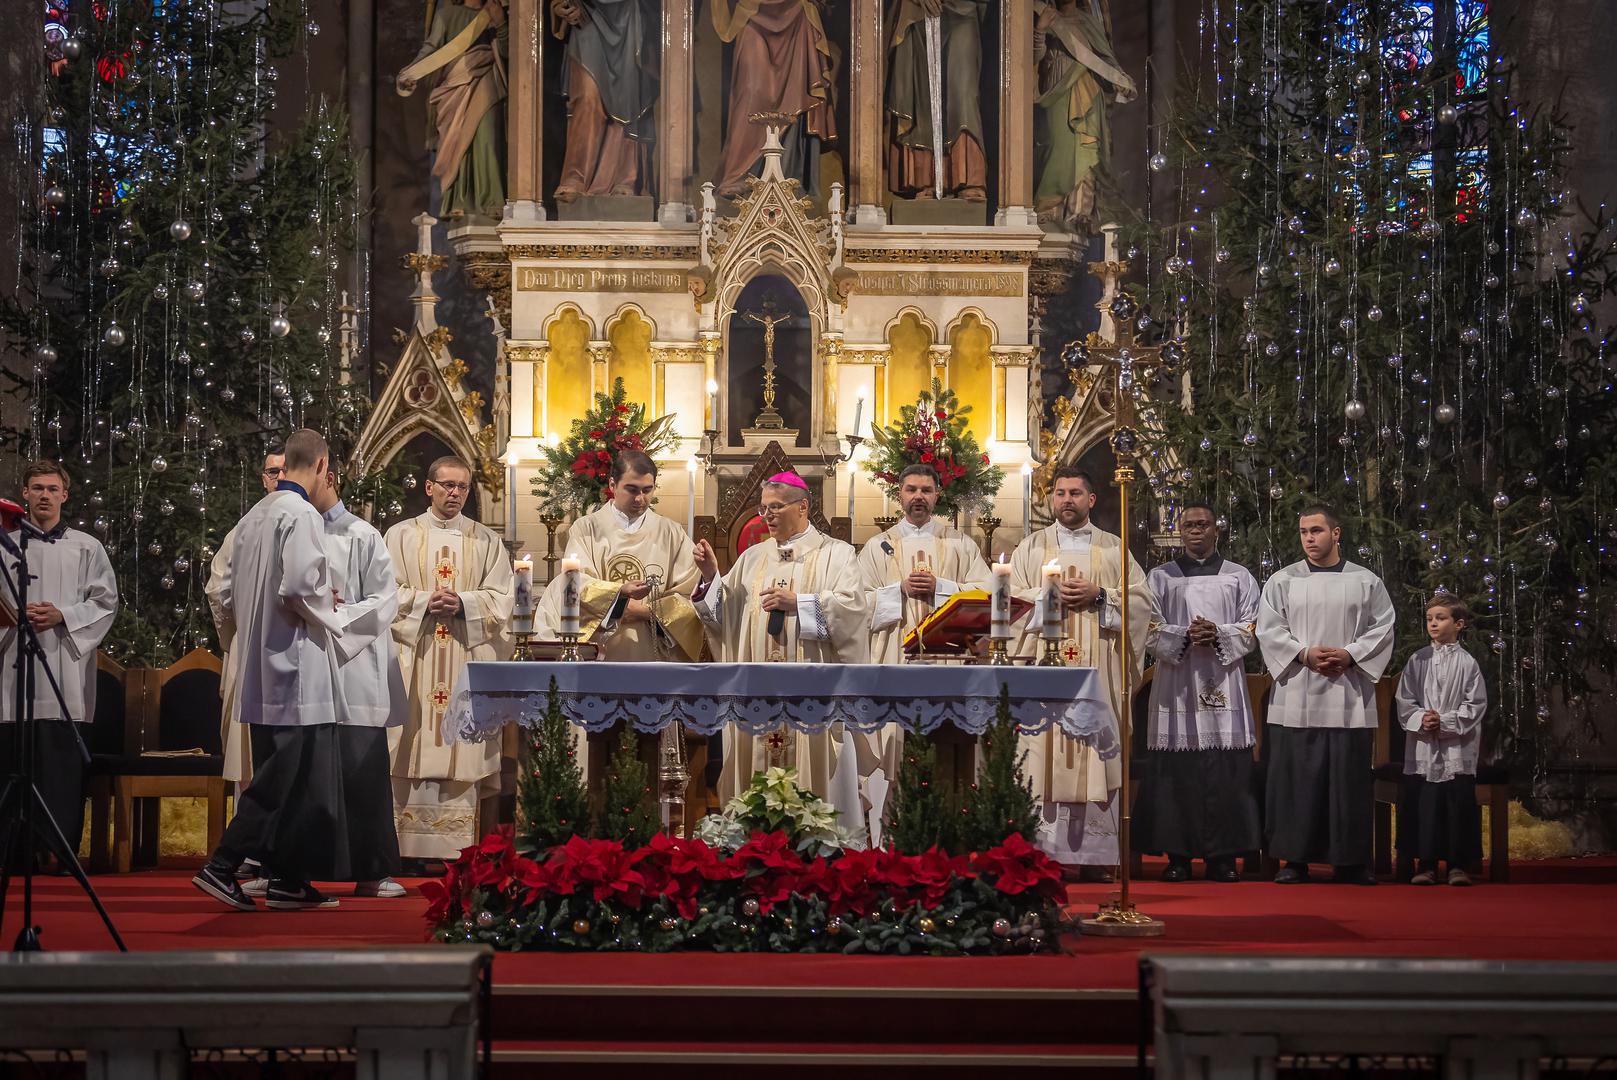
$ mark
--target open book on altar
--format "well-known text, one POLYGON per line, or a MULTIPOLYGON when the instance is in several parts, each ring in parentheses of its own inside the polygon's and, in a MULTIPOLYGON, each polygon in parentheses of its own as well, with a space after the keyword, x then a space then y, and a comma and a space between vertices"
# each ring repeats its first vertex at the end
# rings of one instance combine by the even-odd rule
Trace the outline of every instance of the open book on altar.
MULTIPOLYGON (((991 627, 991 596, 986 590, 965 590, 956 593, 904 637, 903 648, 905 652, 967 652, 973 639, 988 637, 991 627)), ((1010 599, 1010 615, 1012 624, 1024 617, 1033 607, 1033 603, 1013 594, 1010 599)))

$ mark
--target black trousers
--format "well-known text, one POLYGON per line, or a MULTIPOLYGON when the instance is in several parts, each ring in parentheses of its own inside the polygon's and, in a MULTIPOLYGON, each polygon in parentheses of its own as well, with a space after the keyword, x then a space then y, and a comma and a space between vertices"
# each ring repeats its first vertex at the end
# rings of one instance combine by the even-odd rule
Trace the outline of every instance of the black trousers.
POLYGON ((345 802, 339 728, 335 722, 301 727, 253 725, 249 728, 256 768, 251 781, 238 798, 236 811, 210 861, 216 868, 234 870, 247 858, 260 862, 268 876, 295 881, 351 880, 352 859, 344 817, 345 802))
POLYGON ((1434 782, 1406 774, 1400 791, 1397 846, 1401 856, 1432 864, 1440 860, 1455 868, 1465 868, 1480 862, 1482 857, 1480 808, 1476 802, 1476 776, 1456 776, 1446 781, 1434 782))
POLYGON ((1371 862, 1373 846, 1373 784, 1372 761, 1375 733, 1373 729, 1290 728, 1272 724, 1267 726, 1266 851, 1275 858, 1288 862, 1321 863, 1337 866, 1365 866, 1371 862))
POLYGON ((387 733, 385 728, 339 726, 338 747, 341 759, 343 787, 343 816, 350 862, 345 880, 376 881, 400 873, 400 858, 394 815, 387 733))
POLYGON ((1261 846, 1262 834, 1252 749, 1152 750, 1144 756, 1130 844, 1138 852, 1189 858, 1218 859, 1256 851, 1261 846))
MULTIPOLYGON (((87 768, 81 755, 74 728, 79 736, 88 738, 90 726, 54 719, 34 721, 35 765, 34 782, 49 812, 76 855, 81 840, 84 826, 85 785, 87 768)), ((21 729, 16 723, 0 724, 0 778, 25 771, 19 757, 21 729)), ((48 849, 41 833, 36 833, 35 851, 42 853, 48 849)), ((9 713, 14 703, 6 700, 0 707, 9 713)), ((12 805, 20 809, 22 803, 15 800, 12 805)))

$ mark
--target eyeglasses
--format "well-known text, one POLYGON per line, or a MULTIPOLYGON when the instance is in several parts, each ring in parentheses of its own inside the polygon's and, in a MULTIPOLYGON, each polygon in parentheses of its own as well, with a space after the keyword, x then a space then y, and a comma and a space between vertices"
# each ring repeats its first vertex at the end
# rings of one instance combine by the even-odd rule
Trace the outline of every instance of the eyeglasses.
POLYGON ((285 468, 272 467, 263 469, 263 475, 272 478, 277 478, 285 474, 285 468))
POLYGON ((760 505, 757 510, 759 516, 765 518, 771 517, 780 514, 790 507, 797 504, 794 503, 790 504, 780 504, 760 505))
POLYGON ((427 481, 451 493, 464 493, 469 491, 470 484, 462 482, 446 482, 431 480, 427 481))

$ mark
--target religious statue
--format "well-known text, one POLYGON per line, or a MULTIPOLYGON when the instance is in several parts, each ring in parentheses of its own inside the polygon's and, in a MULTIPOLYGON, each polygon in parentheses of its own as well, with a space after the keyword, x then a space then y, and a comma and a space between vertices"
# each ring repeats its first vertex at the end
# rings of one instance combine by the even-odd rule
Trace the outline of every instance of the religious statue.
POLYGON ((760 312, 747 312, 743 317, 764 327, 764 346, 765 352, 763 394, 763 408, 756 418, 753 427, 758 430, 784 430, 784 421, 775 406, 777 393, 776 386, 776 365, 774 354, 776 326, 781 323, 791 321, 791 314, 775 315, 777 308, 774 299, 766 300, 760 312))
POLYGON ((1098 0, 1086 0, 1092 6, 1086 11, 1081 0, 1035 0, 1034 54, 1038 67, 1039 96, 1035 104, 1035 208, 1041 219, 1070 227, 1093 219, 1097 170, 1105 168, 1110 154, 1106 95, 1110 94, 1116 103, 1125 103, 1137 96, 1134 81, 1118 67, 1098 0))
POLYGON ((888 13, 892 31, 886 108, 892 119, 889 170, 891 189, 901 197, 922 199, 952 197, 985 203, 987 170, 980 90, 983 22, 990 7, 990 0, 893 0, 888 13))
POLYGON ((504 0, 459 0, 435 5, 429 0, 429 30, 417 56, 398 76, 395 88, 402 97, 413 94, 420 79, 435 72, 442 72, 429 97, 428 146, 436 151, 432 172, 441 189, 440 217, 453 218, 476 215, 497 219, 503 216, 505 199, 505 124, 507 19, 504 0))
POLYGON ((581 196, 632 195, 647 193, 650 168, 650 148, 655 131, 655 105, 658 93, 660 57, 657 37, 661 14, 644 0, 551 0, 552 34, 567 41, 560 82, 569 104, 566 149, 555 197, 563 203, 581 196))
POLYGON ((746 190, 745 177, 761 164, 765 129, 751 119, 759 114, 784 113, 797 118, 781 135, 783 173, 800 181, 806 194, 818 195, 821 146, 837 137, 833 97, 836 64, 831 43, 824 28, 821 9, 826 0, 712 0, 712 19, 720 40, 733 44, 726 132, 716 178, 718 194, 733 198, 746 190))

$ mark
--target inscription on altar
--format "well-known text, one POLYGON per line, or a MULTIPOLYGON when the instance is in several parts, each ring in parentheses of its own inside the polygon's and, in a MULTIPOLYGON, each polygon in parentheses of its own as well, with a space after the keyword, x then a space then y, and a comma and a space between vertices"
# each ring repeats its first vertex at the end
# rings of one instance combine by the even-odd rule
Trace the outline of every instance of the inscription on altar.
POLYGON ((519 267, 516 271, 516 288, 521 291, 663 292, 672 293, 685 292, 687 287, 685 271, 678 269, 635 268, 615 269, 537 267, 519 267))
POLYGON ((1018 297, 1024 294, 1024 275, 1013 272, 955 272, 920 270, 860 270, 858 276, 858 293, 872 296, 987 296, 1018 297))

